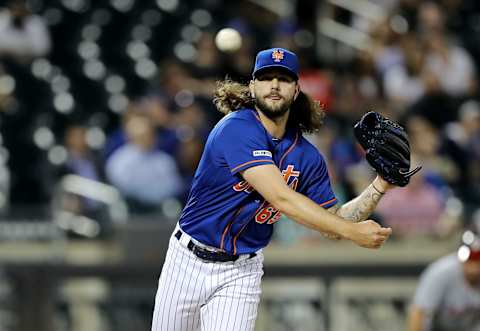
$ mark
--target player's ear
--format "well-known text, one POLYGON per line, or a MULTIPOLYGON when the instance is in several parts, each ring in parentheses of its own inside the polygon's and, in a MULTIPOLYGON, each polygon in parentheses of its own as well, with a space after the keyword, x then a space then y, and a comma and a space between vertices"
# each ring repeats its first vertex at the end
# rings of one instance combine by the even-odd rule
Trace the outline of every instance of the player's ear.
POLYGON ((254 81, 252 80, 250 80, 249 86, 250 94, 252 98, 255 98, 254 87, 254 81))
POLYGON ((298 96, 300 92, 300 86, 297 81, 294 97, 294 99, 295 101, 298 96))

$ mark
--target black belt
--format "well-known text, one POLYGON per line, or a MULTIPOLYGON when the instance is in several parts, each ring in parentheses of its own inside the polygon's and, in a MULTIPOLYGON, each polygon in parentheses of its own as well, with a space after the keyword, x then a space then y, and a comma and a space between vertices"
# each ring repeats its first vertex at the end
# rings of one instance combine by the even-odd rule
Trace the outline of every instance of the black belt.
MULTIPOLYGON (((233 255, 223 252, 219 252, 211 251, 205 248, 203 248, 197 245, 191 240, 187 243, 187 248, 195 255, 201 259, 206 261, 217 262, 230 262, 235 261, 239 259, 240 255, 233 255)), ((179 230, 175 233, 175 237, 180 240, 183 231, 179 230)), ((252 258, 256 256, 256 253, 250 253, 248 258, 252 258)))

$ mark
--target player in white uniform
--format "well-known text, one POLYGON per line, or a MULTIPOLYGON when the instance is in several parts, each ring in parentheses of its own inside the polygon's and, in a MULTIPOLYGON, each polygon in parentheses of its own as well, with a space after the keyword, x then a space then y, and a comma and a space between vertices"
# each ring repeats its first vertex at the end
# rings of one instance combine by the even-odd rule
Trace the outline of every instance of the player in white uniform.
POLYGON ((408 320, 408 331, 480 331, 480 238, 471 231, 466 231, 464 236, 466 243, 460 247, 457 253, 446 256, 431 264, 422 274, 412 305, 408 320))

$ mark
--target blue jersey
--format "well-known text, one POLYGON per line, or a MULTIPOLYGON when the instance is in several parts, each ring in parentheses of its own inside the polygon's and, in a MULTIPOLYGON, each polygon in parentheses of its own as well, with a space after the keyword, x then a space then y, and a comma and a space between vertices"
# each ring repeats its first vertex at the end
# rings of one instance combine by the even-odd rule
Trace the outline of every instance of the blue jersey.
POLYGON ((336 204, 336 199, 332 190, 325 161, 316 148, 306 140, 298 129, 288 127, 283 138, 279 140, 272 137, 263 126, 256 111, 251 109, 242 109, 226 115, 212 130, 207 140, 204 151, 194 178, 188 200, 180 219, 180 228, 194 238, 204 244, 222 249, 231 254, 252 253, 266 246, 272 237, 273 224, 281 218, 280 212, 273 207, 242 178, 240 172, 251 167, 268 164, 274 164, 280 169, 287 184, 293 189, 307 196, 321 206, 327 208, 336 204))

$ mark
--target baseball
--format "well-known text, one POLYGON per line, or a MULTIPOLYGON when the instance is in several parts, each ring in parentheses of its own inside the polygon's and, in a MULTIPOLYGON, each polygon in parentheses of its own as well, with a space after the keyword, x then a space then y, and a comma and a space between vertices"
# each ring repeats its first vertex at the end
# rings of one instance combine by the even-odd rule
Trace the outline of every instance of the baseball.
POLYGON ((241 47, 242 42, 242 38, 240 34, 237 30, 230 28, 224 28, 219 30, 215 38, 215 43, 218 49, 224 52, 233 52, 237 50, 241 47))

